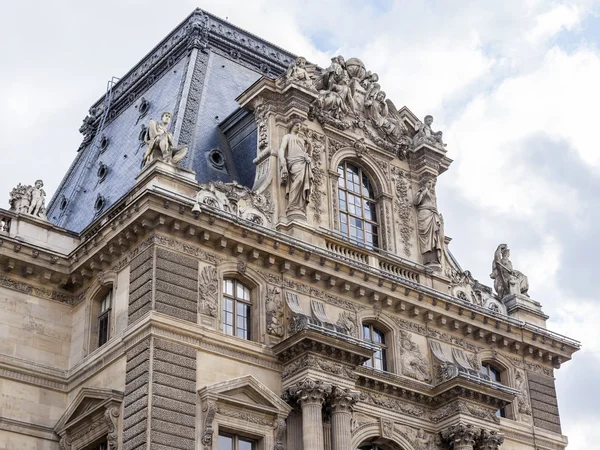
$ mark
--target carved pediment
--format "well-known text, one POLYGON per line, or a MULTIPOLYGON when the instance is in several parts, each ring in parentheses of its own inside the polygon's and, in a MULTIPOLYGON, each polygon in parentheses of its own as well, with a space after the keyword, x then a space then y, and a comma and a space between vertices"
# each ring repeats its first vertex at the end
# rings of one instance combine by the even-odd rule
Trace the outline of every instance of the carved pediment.
POLYGON ((123 392, 115 390, 102 388, 97 388, 83 387, 75 398, 67 408, 55 426, 55 431, 59 434, 66 429, 79 422, 98 411, 103 410, 115 405, 121 405, 123 398, 123 392))
POLYGON ((233 407, 239 407, 243 409, 280 416, 281 415, 286 416, 291 411, 291 407, 284 402, 280 397, 251 375, 245 376, 210 385, 199 391, 199 394, 202 399, 211 399, 223 404, 228 404, 233 407))

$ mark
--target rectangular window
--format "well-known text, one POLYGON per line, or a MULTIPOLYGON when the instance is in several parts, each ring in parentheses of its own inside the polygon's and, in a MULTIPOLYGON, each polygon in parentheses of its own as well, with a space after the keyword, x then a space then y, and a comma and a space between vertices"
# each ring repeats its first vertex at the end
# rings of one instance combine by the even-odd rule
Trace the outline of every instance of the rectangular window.
POLYGON ((100 306, 100 315, 98 319, 98 347, 104 346, 109 339, 110 327, 110 315, 111 309, 112 291, 110 291, 102 298, 100 306))
POLYGON ((236 435, 232 435, 223 433, 219 433, 218 442, 218 450, 257 450, 256 441, 243 437, 236 435))

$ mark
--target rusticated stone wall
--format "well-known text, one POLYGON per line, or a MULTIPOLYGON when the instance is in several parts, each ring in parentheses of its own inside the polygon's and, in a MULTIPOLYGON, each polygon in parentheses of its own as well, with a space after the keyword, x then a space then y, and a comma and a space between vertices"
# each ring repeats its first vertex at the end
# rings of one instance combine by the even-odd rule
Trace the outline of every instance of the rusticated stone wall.
POLYGON ((198 261, 194 259, 157 247, 156 254, 156 286, 155 309, 160 312, 195 323, 197 322, 198 276, 198 261))
POLYGON ((131 324, 152 309, 152 293, 154 258, 154 248, 150 247, 138 255, 131 261, 130 272, 129 302, 128 311, 128 323, 131 324))
POLYGON ((532 372, 528 372, 529 387, 534 425, 557 433, 561 433, 561 428, 554 379, 549 377, 532 372))

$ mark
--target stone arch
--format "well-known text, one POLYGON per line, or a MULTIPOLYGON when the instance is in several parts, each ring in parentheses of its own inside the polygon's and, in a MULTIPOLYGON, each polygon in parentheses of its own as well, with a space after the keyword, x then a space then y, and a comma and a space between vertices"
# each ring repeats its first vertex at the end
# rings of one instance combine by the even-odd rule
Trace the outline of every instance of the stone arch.
MULTIPOLYGON (((503 385, 514 388, 516 385, 516 369, 513 363, 506 357, 490 349, 485 349, 478 353, 479 361, 482 364, 486 362, 500 369, 501 371, 501 380, 503 385), (502 375, 506 379, 502 379, 502 375)), ((505 407, 506 417, 514 419, 515 413, 514 403, 505 407)))
POLYGON ((398 351, 398 344, 399 334, 397 326, 389 318, 373 309, 369 309, 358 312, 357 319, 358 332, 361 339, 363 338, 362 323, 368 323, 377 324, 378 328, 385 332, 387 351, 387 371, 393 373, 398 373, 400 368, 398 367, 399 361, 397 357, 398 351))
POLYGON ((372 440, 373 443, 377 443, 387 445, 393 450, 416 450, 412 443, 409 441, 395 429, 392 436, 388 438, 381 437, 381 426, 379 422, 374 422, 359 428, 353 434, 351 440, 351 448, 355 449, 365 442, 372 440))
POLYGON ((343 161, 349 161, 363 168, 373 182, 375 189, 375 194, 376 198, 382 195, 391 195, 391 189, 387 174, 375 163, 370 155, 364 155, 358 158, 355 147, 350 146, 342 148, 333 155, 329 164, 330 171, 337 172, 338 165, 343 161))
POLYGON ((223 280, 226 278, 233 278, 241 282, 251 290, 251 325, 252 329, 251 334, 251 341, 258 342, 262 342, 266 331, 264 299, 267 291, 267 287, 265 282, 258 272, 247 265, 246 261, 241 260, 235 261, 227 261, 217 266, 218 290, 218 329, 221 329, 221 325, 223 320, 222 314, 223 304, 223 280))

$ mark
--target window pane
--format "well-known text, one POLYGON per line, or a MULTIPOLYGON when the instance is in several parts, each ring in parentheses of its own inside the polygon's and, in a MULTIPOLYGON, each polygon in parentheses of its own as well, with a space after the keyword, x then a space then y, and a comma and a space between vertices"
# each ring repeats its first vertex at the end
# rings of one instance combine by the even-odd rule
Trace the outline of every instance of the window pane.
POLYGON ((233 450, 233 438, 229 436, 227 436, 219 435, 218 442, 218 450, 233 450))
POLYGON ((99 347, 103 345, 108 341, 109 325, 109 315, 110 314, 106 313, 100 317, 99 320, 99 333, 98 338, 99 336, 98 343, 99 347))
POLYGON ((363 326, 363 334, 364 340, 369 341, 371 340, 370 326, 363 326))
POLYGON ((228 295, 233 296, 233 281, 231 280, 226 279, 224 282, 223 287, 224 285, 224 293, 228 295))
POLYGON ((346 195, 344 191, 340 190, 339 191, 339 206, 340 210, 344 210, 344 212, 347 208, 346 201, 346 195))
POLYGON ((254 450, 254 442, 252 441, 241 438, 239 438, 239 450, 254 450))
POLYGON ((233 312, 233 300, 226 298, 224 300, 224 311, 229 312, 233 312))

